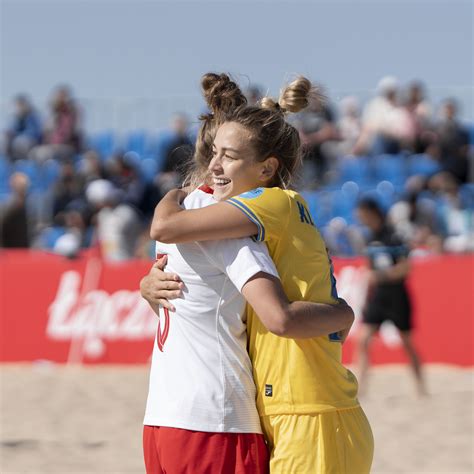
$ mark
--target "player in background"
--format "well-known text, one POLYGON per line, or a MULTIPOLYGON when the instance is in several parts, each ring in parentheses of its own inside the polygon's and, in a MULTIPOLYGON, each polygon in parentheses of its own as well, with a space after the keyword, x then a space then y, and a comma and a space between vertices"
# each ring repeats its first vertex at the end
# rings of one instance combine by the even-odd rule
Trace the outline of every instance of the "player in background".
MULTIPOLYGON (((203 153, 197 153, 197 167, 213 186, 215 198, 221 202, 201 209, 185 210, 180 206, 184 193, 179 190, 169 192, 156 208, 151 230, 151 238, 167 242, 205 241, 211 239, 229 239, 250 236, 266 243, 289 299, 293 301, 302 300, 333 304, 337 301, 337 293, 330 260, 323 241, 313 222, 304 199, 296 192, 284 190, 299 164, 301 149, 297 130, 285 121, 285 113, 301 111, 307 104, 312 88, 308 79, 299 78, 284 89, 278 101, 264 97, 261 107, 242 106, 223 114, 218 113, 223 98, 211 88, 206 97, 212 113, 203 118, 208 130, 217 129, 211 151, 207 137, 201 137, 200 143, 203 153)), ((266 309, 256 294, 256 303, 247 309, 249 348, 257 390, 257 405, 264 432, 271 449, 271 473, 369 473, 373 455, 373 439, 370 426, 358 402, 356 377, 341 364, 341 341, 338 334, 307 339, 279 337, 267 330, 258 315, 266 309)))
POLYGON ((375 200, 367 198, 359 202, 357 208, 358 219, 370 232, 367 243, 366 252, 370 262, 371 272, 368 293, 363 314, 363 323, 359 332, 357 348, 358 373, 361 386, 365 391, 369 360, 369 349, 371 340, 384 321, 391 321, 397 328, 405 351, 408 356, 415 378, 419 395, 426 394, 423 380, 420 360, 412 340, 412 307, 409 294, 406 287, 406 280, 410 271, 410 265, 408 259, 408 248, 386 222, 383 211, 375 200))
MULTIPOLYGON (((268 454, 262 435, 255 403, 255 387, 252 377, 251 363, 248 357, 243 294, 252 305, 262 304, 261 319, 269 329, 280 334, 293 333, 305 337, 325 335, 349 327, 353 320, 353 312, 344 302, 334 305, 305 302, 289 302, 285 295, 276 270, 265 245, 247 238, 175 245, 157 242, 156 253, 166 255, 169 269, 180 274, 185 285, 185 298, 176 301, 176 313, 171 316, 166 312, 161 313, 154 347, 143 437, 146 472, 176 474, 181 472, 236 473, 264 473, 268 471, 268 454)), ((190 209, 207 206, 215 202, 210 188, 203 186, 186 196, 184 207, 190 209)))

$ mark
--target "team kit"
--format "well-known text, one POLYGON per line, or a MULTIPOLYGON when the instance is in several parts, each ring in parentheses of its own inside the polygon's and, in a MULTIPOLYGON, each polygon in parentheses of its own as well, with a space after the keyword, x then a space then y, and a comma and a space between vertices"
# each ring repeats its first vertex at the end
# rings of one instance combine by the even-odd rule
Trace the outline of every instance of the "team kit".
MULTIPOLYGON (((374 443, 370 426, 357 398, 358 384, 355 376, 342 364, 342 346, 354 317, 351 309, 338 296, 332 265, 322 238, 301 195, 288 187, 301 152, 297 130, 285 120, 287 115, 303 109, 313 88, 306 78, 298 78, 283 90, 278 101, 265 99, 258 105, 248 105, 238 86, 225 74, 205 74, 201 84, 210 111, 202 121, 196 144, 194 178, 186 190, 173 190, 158 203, 150 232, 156 243, 156 255, 166 256, 166 265, 145 277, 150 284, 160 280, 163 298, 171 301, 173 310, 152 303, 159 320, 153 351, 143 431, 143 449, 147 474, 192 474, 299 474, 361 474, 370 472, 374 443), (179 298, 170 294, 180 280, 179 298)), ((143 297, 151 300, 141 286, 143 297)))

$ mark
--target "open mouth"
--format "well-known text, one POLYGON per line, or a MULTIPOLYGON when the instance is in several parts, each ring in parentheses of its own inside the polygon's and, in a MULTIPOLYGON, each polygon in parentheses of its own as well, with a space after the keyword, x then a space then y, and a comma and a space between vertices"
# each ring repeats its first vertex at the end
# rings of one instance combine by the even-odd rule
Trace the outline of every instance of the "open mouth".
POLYGON ((213 177, 213 181, 215 186, 217 187, 221 187, 225 186, 231 182, 231 180, 226 178, 221 178, 213 177))

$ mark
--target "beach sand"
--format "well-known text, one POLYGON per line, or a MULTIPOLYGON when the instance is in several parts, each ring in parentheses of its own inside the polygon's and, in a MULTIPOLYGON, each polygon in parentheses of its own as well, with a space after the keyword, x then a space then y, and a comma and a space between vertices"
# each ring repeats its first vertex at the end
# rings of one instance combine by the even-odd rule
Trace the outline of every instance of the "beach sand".
MULTIPOLYGON (((0 473, 42 473, 144 473, 141 446, 142 423, 148 383, 148 367, 100 366, 60 366, 47 363, 38 363, 31 365, 1 365, 0 410, 0 473)), ((426 369, 430 397, 418 398, 408 368, 404 366, 385 366, 372 369, 368 392, 361 401, 373 428, 376 448, 372 473, 472 473, 474 469, 473 460, 473 371, 447 366, 431 366, 426 369)))

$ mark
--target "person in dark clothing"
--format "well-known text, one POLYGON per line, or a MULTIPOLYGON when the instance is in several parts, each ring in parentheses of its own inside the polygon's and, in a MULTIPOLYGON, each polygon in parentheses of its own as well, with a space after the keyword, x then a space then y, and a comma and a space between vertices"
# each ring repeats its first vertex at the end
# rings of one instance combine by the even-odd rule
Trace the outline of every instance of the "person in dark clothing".
POLYGON ((457 118, 458 112, 458 107, 455 99, 449 99, 444 102, 441 113, 442 119, 436 128, 441 154, 441 163, 443 170, 449 172, 457 179, 459 183, 465 183, 468 181, 469 171, 468 157, 469 149, 469 136, 468 132, 462 125, 457 118))
POLYGON ((10 178, 10 186, 12 190, 12 195, 10 201, 0 211, 0 247, 5 248, 29 248, 30 242, 28 224, 28 216, 26 204, 26 198, 29 185, 29 179, 24 173, 14 173, 10 178))
POLYGON ((412 310, 410 296, 406 287, 406 282, 410 269, 408 258, 408 249, 402 241, 386 223, 384 213, 375 200, 367 198, 360 201, 357 208, 357 212, 360 222, 368 228, 371 234, 367 241, 366 252, 371 267, 368 294, 363 314, 363 322, 358 341, 359 382, 362 388, 365 382, 369 364, 368 353, 371 340, 384 321, 391 321, 398 330, 404 348, 409 358, 416 379, 418 391, 420 395, 426 394, 422 376, 420 359, 412 341, 412 310))

